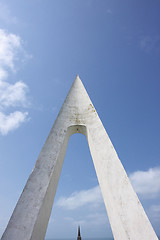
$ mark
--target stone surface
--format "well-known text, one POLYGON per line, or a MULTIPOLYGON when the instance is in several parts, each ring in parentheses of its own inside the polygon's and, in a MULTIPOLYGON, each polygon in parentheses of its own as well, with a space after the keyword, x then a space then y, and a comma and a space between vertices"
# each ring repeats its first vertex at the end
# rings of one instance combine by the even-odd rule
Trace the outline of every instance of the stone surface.
POLYGON ((42 240, 44 239, 58 183, 69 138, 73 134, 78 132, 84 134, 87 138, 99 183, 111 226, 114 237, 117 240, 158 240, 158 239, 149 221, 137 196, 132 187, 125 171, 109 138, 97 113, 79 77, 77 76, 70 90, 55 122, 44 145, 33 170, 29 178, 17 204, 1 240, 42 240))

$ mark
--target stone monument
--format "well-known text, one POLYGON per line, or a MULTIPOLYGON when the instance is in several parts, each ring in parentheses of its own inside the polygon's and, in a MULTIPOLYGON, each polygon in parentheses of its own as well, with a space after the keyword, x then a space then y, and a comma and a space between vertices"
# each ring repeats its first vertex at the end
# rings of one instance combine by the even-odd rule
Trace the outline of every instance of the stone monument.
POLYGON ((20 197, 1 240, 44 240, 47 227, 57 187, 58 182, 64 159, 69 138, 73 133, 81 133, 85 135, 87 139, 100 187, 106 208, 113 233, 114 239, 119 240, 158 240, 158 239, 131 184, 125 171, 99 117, 79 77, 77 76, 67 96, 54 124, 44 145, 33 170, 20 197))

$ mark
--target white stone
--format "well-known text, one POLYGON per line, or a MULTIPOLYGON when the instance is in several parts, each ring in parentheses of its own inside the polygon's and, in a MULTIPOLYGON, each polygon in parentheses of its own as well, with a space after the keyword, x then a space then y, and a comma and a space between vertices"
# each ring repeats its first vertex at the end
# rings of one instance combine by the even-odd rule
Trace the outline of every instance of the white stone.
POLYGON ((42 240, 44 239, 58 183, 69 138, 73 134, 78 132, 84 134, 87 138, 90 150, 104 201, 115 240, 158 240, 158 239, 131 184, 123 167, 111 142, 95 109, 79 77, 77 76, 62 107, 56 120, 44 145, 33 170, 22 193, 1 240, 42 240))

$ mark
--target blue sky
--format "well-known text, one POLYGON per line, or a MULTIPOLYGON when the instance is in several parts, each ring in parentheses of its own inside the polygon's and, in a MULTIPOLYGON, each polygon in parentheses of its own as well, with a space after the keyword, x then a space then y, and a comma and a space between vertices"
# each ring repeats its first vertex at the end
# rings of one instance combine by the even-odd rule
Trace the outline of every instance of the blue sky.
MULTIPOLYGON (((125 168, 157 234, 159 234, 160 208, 160 89, 160 0, 121 0, 67 0, 49 0, 45 1, 39 0, 2 0, 0 4, 0 167, 1 171, 0 178, 0 235, 2 234, 41 149, 75 77, 78 73, 98 113, 125 168)), ((96 176, 86 140, 84 136, 77 134, 71 137, 69 143, 47 232, 47 238, 76 237, 77 233, 77 224, 81 225, 82 237, 104 237, 111 236, 111 232, 96 176)))

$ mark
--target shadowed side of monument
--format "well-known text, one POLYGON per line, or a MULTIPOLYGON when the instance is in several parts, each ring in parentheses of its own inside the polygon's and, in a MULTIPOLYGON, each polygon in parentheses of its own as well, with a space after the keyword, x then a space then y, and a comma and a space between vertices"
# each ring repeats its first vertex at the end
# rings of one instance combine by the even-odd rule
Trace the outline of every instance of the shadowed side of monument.
POLYGON ((150 223, 138 198, 132 187, 125 171, 109 138, 97 113, 78 75, 69 92, 46 141, 39 156, 35 166, 29 178, 3 235, 1 240, 43 240, 45 236, 46 231, 57 187, 69 138, 73 134, 78 132, 84 134, 87 138, 94 165, 111 226, 114 238, 117 240, 143 240, 158 240, 158 239, 150 223))

